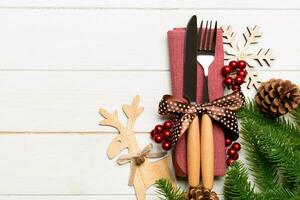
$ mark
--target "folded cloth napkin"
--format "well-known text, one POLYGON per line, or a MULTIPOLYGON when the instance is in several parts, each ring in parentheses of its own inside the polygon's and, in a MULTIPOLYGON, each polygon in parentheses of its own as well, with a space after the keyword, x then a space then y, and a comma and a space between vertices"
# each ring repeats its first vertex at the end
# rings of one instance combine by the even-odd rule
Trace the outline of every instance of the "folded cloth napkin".
MULTIPOLYGON (((174 96, 178 97, 182 97, 183 91, 183 71, 184 55, 185 33, 185 28, 176 28, 173 30, 168 32, 168 37, 169 53, 171 74, 172 92, 174 96)), ((209 97, 210 101, 223 96, 224 89, 223 86, 223 78, 221 72, 221 70, 224 64, 224 56, 222 34, 222 30, 218 28, 217 35, 216 48, 214 61, 209 68, 208 81, 209 97)), ((214 145, 214 172, 215 176, 221 176, 225 175, 226 169, 225 141, 224 136, 224 132, 219 125, 213 123, 214 145)), ((173 163, 175 170, 177 176, 183 177, 187 177, 187 161, 186 148, 187 144, 186 139, 186 134, 180 138, 178 142, 175 146, 173 150, 173 163)), ((199 66, 197 70, 198 75, 197 86, 197 103, 203 103, 203 80, 204 76, 202 68, 199 66)))

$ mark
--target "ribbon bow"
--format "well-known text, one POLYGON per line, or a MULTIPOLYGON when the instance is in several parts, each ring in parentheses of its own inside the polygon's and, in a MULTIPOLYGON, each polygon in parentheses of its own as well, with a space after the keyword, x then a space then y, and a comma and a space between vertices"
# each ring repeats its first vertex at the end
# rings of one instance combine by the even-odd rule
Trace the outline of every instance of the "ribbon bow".
POLYGON ((153 145, 152 144, 148 144, 145 148, 136 154, 134 155, 128 155, 130 154, 120 156, 117 160, 117 162, 119 165, 123 165, 129 163, 131 163, 131 170, 128 184, 129 186, 133 186, 134 179, 137 167, 144 163, 145 162, 145 158, 159 158, 167 154, 167 152, 164 152, 150 153, 153 147, 153 145))
POLYGON ((181 137, 188 128, 190 124, 196 115, 208 114, 212 119, 218 122, 226 128, 232 134, 233 138, 238 138, 239 131, 238 130, 238 124, 236 116, 235 111, 242 107, 245 103, 245 97, 241 91, 235 91, 235 92, 217 99, 211 102, 200 105, 201 104, 192 104, 184 99, 179 99, 174 97, 170 95, 164 95, 162 99, 159 104, 159 114, 164 115, 173 115, 173 119, 174 123, 173 132, 171 139, 173 147, 177 142, 179 137, 181 137))

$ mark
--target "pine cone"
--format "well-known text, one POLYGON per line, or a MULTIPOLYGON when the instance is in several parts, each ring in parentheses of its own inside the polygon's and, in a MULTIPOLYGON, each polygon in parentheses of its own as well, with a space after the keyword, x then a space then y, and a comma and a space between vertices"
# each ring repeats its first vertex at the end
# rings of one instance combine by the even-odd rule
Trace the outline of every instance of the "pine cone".
POLYGON ((271 79, 261 84, 255 97, 255 100, 259 108, 262 112, 268 116, 273 117, 277 117, 285 114, 297 108, 297 107, 300 102, 300 93, 297 85, 288 80, 275 79, 271 79))

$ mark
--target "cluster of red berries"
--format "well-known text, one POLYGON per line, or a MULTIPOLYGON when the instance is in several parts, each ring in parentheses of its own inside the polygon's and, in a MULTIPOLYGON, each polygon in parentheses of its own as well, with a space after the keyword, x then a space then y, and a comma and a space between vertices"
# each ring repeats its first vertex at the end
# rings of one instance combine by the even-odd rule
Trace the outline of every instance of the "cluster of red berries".
POLYGON ((228 166, 234 165, 233 164, 239 157, 238 151, 241 149, 241 145, 237 142, 234 142, 234 144, 230 138, 226 138, 225 141, 225 146, 226 144, 225 150, 228 157, 227 156, 227 161, 226 161, 228 166))
POLYGON ((152 139, 157 143, 162 143, 162 148, 167 151, 171 149, 171 143, 170 139, 172 135, 171 128, 172 130, 173 125, 172 121, 168 121, 170 120, 166 121, 161 125, 156 125, 154 129, 150 132, 151 136, 152 139))
POLYGON ((222 69, 222 75, 226 78, 224 79, 224 83, 227 87, 231 87, 231 88, 233 91, 240 90, 240 85, 242 85, 247 74, 247 73, 245 70, 247 64, 245 61, 241 60, 237 61, 231 61, 230 60, 229 65, 225 65, 222 69))

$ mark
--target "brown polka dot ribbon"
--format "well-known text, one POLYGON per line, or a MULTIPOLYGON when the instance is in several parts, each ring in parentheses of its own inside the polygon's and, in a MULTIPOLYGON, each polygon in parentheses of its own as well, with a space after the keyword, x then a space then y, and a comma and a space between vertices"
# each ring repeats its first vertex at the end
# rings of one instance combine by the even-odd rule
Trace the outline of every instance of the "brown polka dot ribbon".
POLYGON ((245 103, 245 97, 241 91, 235 91, 235 92, 217 99, 211 102, 200 105, 201 104, 191 104, 185 99, 176 98, 170 95, 164 95, 162 99, 159 104, 159 114, 164 115, 172 115, 174 124, 173 129, 173 133, 171 138, 172 146, 176 144, 178 140, 178 138, 182 136, 188 128, 190 124, 196 115, 208 114, 211 118, 221 124, 230 133, 231 133, 233 138, 238 138, 239 132, 238 128, 238 124, 236 116, 235 111, 242 107, 245 103))

